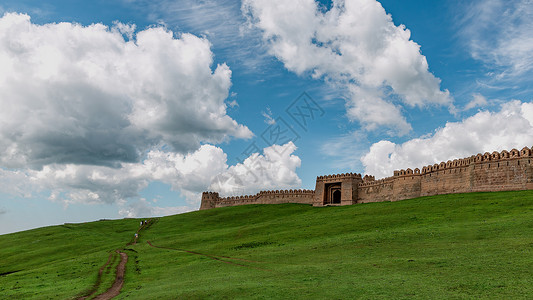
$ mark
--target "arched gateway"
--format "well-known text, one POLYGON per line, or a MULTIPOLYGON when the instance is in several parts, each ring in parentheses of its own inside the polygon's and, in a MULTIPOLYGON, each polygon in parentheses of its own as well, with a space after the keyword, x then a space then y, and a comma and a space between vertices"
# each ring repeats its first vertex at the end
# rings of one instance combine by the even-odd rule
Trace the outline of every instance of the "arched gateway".
POLYGON ((332 203, 335 204, 340 204, 341 202, 341 191, 339 190, 335 190, 332 195, 332 203))
POLYGON ((442 194, 475 192, 523 190, 533 190, 533 148, 525 147, 521 150, 515 149, 475 155, 468 157, 426 166, 420 168, 393 171, 393 176, 377 180, 373 176, 367 175, 362 178, 360 174, 349 173, 321 176, 317 176, 315 190, 287 190, 263 191, 253 195, 242 196, 220 197, 218 193, 212 192, 203 192, 202 197, 201 209, 248 204, 264 204, 295 203, 310 204, 314 206, 337 205, 349 205, 357 203, 362 203, 388 201, 395 201, 423 196, 429 196, 442 194))
POLYGON ((334 205, 347 205, 356 203, 357 195, 357 186, 362 180, 360 174, 347 173, 349 174, 344 174, 325 176, 318 177, 315 192, 315 199, 314 204, 315 206, 334 205))

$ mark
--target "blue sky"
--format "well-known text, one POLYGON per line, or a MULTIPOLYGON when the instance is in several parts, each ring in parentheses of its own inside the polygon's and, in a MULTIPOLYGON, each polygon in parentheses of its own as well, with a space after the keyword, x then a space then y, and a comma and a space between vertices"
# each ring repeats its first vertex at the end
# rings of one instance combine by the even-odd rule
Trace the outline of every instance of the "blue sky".
POLYGON ((264 1, 184 0, 48 1, 2 0, 0 8, 0 124, 0 234, 42 226, 102 219, 174 214, 198 209, 201 191, 214 190, 224 195, 251 194, 267 189, 314 188, 316 176, 347 172, 367 173, 380 178, 392 175, 393 169, 412 168, 487 151, 533 146, 532 70, 533 66, 533 6, 531 1, 386 1, 364 0, 342 1, 264 1))

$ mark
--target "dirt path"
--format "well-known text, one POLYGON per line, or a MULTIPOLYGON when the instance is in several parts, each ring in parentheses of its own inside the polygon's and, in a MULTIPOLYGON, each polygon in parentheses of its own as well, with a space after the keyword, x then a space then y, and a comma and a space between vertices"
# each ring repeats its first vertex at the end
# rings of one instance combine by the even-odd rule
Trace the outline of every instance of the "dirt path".
POLYGON ((147 221, 143 222, 142 223, 138 230, 137 230, 135 235, 133 241, 125 245, 127 246, 132 245, 136 245, 137 242, 140 235, 140 232, 145 229, 149 228, 152 224, 152 219, 148 219, 147 221))
POLYGON ((228 259, 244 261, 249 262, 260 263, 260 262, 248 260, 237 258, 233 258, 225 256, 217 256, 205 254, 193 251, 175 248, 164 247, 158 246, 152 244, 151 241, 147 241, 147 242, 151 247, 169 250, 171 250, 189 253, 191 254, 203 256, 217 261, 242 267, 250 268, 265 271, 271 271, 271 270, 247 265, 225 260, 223 259, 228 259))
POLYGON ((113 255, 113 253, 111 252, 108 257, 108 259, 106 263, 100 268, 98 273, 97 280, 93 287, 90 291, 88 295, 78 298, 78 300, 84 300, 92 296, 97 290, 101 282, 102 275, 105 269, 110 263, 112 259, 113 255))
POLYGON ((115 281, 110 289, 108 289, 105 293, 101 294, 94 298, 100 300, 107 300, 117 296, 122 288, 124 283, 124 277, 126 268, 126 264, 128 260, 128 257, 126 253, 118 251, 115 252, 119 253, 121 259, 119 264, 117 266, 116 277, 115 281))
MULTIPOLYGON (((119 254, 120 258, 120 262, 117 266, 115 280, 111 288, 110 288, 105 292, 95 297, 94 299, 111 299, 119 294, 123 286, 126 266, 128 259, 128 255, 120 250, 114 251, 119 254)), ((110 263, 114 253, 110 253, 108 260, 99 270, 96 282, 91 290, 90 290, 88 295, 78 298, 78 300, 84 300, 89 298, 94 295, 98 289, 101 283, 101 279, 103 272, 110 263)), ((133 240, 125 245, 127 246, 136 244, 142 230, 149 228, 153 223, 151 218, 141 224, 135 235, 133 240)))

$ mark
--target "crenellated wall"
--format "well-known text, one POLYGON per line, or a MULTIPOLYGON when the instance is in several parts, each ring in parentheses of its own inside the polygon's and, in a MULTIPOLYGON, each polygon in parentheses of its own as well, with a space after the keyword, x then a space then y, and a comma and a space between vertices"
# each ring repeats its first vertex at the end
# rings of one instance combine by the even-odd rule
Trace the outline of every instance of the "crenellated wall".
POLYGON ((250 204, 273 204, 290 203, 313 204, 313 202, 315 191, 311 190, 277 190, 273 191, 262 191, 254 195, 235 196, 227 197, 219 197, 219 193, 208 192, 204 192, 202 196, 202 204, 200 209, 208 209, 210 208, 243 205, 250 204), (210 201, 211 197, 215 197, 216 201, 210 201))
POLYGON ((263 191, 255 195, 220 198, 217 193, 203 192, 201 209, 248 204, 302 203, 316 206, 335 205, 348 205, 358 203, 389 201, 395 201, 423 196, 443 194, 485 191, 522 190, 533 189, 533 148, 526 147, 521 150, 514 149, 506 151, 479 154, 466 158, 449 161, 414 169, 401 170, 395 171, 392 177, 376 180, 374 176, 351 173, 322 176, 317 177, 315 190, 263 191))
POLYGON ((421 179, 422 189, 421 194, 422 196, 439 194, 487 191, 520 190, 533 189, 532 153, 532 149, 524 148, 520 151, 514 149, 510 151, 506 151, 480 154, 467 158, 444 162, 423 168, 421 179))

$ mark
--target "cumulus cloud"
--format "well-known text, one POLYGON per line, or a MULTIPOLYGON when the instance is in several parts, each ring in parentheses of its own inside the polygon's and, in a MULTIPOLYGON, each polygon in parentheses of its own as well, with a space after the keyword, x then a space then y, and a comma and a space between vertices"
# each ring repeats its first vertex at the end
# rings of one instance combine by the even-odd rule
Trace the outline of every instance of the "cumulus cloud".
POLYGON ((186 155, 155 150, 150 151, 141 163, 123 163, 121 168, 102 166, 59 164, 46 165, 40 170, 10 170, 0 169, 0 186, 4 192, 30 197, 35 193, 49 192, 49 200, 66 205, 77 203, 89 204, 116 203, 121 207, 119 214, 126 216, 141 216, 166 214, 189 211, 197 208, 203 191, 209 190, 226 193, 242 186, 233 186, 231 182, 222 182, 220 178, 240 178, 240 183, 244 184, 244 191, 250 193, 278 187, 296 188, 302 183, 294 170, 300 166, 300 159, 292 154, 297 148, 291 142, 284 145, 274 145, 263 149, 263 154, 253 153, 240 164, 227 166, 227 156, 220 147, 209 145, 203 145, 196 151, 186 155), (179 207, 159 207, 141 198, 139 193, 154 181, 165 183, 185 197, 188 205, 179 207))
POLYGON ((155 150, 150 151, 142 163, 123 163, 121 168, 101 166, 66 164, 53 164, 44 166, 41 170, 12 171, 3 169, 0 175, 0 182, 6 186, 10 185, 6 191, 11 193, 20 194, 24 191, 26 197, 31 197, 31 191, 50 191, 49 199, 67 205, 74 203, 96 204, 101 203, 123 203, 128 199, 138 198, 140 191, 147 187, 150 182, 157 181, 170 185, 173 190, 178 191, 192 204, 198 204, 198 193, 206 189, 214 176, 227 170, 226 155, 220 148, 210 145, 203 145, 196 151, 186 155, 155 150))
POLYGON ((299 157, 292 154, 297 148, 291 141, 284 145, 273 145, 264 149, 263 154, 257 153, 253 153, 241 163, 235 165, 230 167, 224 172, 215 177, 210 186, 210 190, 217 191, 223 196, 250 194, 255 194, 261 190, 282 189, 296 188, 301 186, 301 180, 298 176, 295 171, 301 165, 301 161, 299 157))
POLYGON ((361 158, 366 173, 380 178, 392 176, 394 170, 419 167, 457 158, 469 157, 474 154, 515 148, 520 149, 526 146, 531 147, 533 143, 533 103, 515 100, 502 105, 499 112, 482 111, 460 122, 450 122, 430 136, 421 138, 412 139, 401 144, 397 144, 384 140, 373 144, 368 153, 361 158))
POLYGON ((372 129, 383 126, 391 128, 401 136, 410 130, 410 126, 401 114, 401 105, 425 107, 429 104, 446 105, 453 109, 449 91, 440 91, 440 80, 429 72, 427 60, 420 52, 420 46, 410 39, 410 31, 403 25, 395 26, 391 16, 387 14, 379 2, 374 0, 334 1, 331 9, 324 12, 322 7, 313 0, 294 1, 244 0, 242 10, 248 17, 250 24, 260 29, 271 53, 284 63, 286 68, 298 74, 310 73, 315 78, 323 78, 346 90, 347 94, 348 117, 363 123, 365 128, 372 129), (396 95, 402 103, 394 103, 388 100, 390 95, 396 95))
POLYGON ((262 153, 254 153, 241 164, 227 166, 227 156, 222 149, 210 144, 221 142, 231 137, 248 138, 252 136, 250 130, 229 117, 226 112, 228 94, 231 84, 231 71, 224 63, 213 67, 213 54, 208 40, 189 34, 175 34, 163 27, 153 27, 137 32, 134 24, 115 23, 111 28, 98 24, 87 26, 71 23, 37 25, 32 23, 29 16, 11 13, 0 17, 0 122, 0 157, 0 190, 22 197, 31 197, 48 193, 49 200, 64 204, 119 204, 119 214, 128 217, 164 215, 189 211, 198 208, 201 192, 210 189, 223 192, 225 187, 215 188, 220 176, 230 174, 234 178, 250 172, 258 176, 259 180, 246 182, 249 191, 278 186, 295 187, 301 183, 295 171, 301 160, 292 154, 296 149, 293 143, 265 148, 262 153), (165 183, 184 197, 187 203, 183 206, 163 207, 140 197, 140 192, 155 181, 165 183))
POLYGON ((347 114, 350 119, 355 120, 359 120, 364 128, 368 130, 375 130, 382 126, 390 129, 389 134, 393 135, 395 131, 399 135, 404 135, 411 131, 412 127, 403 116, 400 107, 383 99, 382 91, 370 89, 364 89, 354 85, 350 86, 353 97, 356 101, 349 101, 347 104, 347 114))
POLYGON ((185 153, 198 149, 202 143, 218 143, 231 137, 248 138, 253 135, 248 128, 239 124, 226 114, 226 100, 231 84, 231 71, 227 65, 221 63, 212 69, 213 57, 208 40, 189 34, 175 34, 163 27, 153 27, 135 33, 135 26, 117 23, 111 28, 98 24, 83 26, 75 23, 33 24, 26 14, 7 13, 0 20, 0 132, 0 166, 8 168, 22 168, 28 166, 38 169, 51 164, 81 164, 119 167, 121 163, 140 162, 143 154, 157 146, 168 145, 176 152, 185 153))

